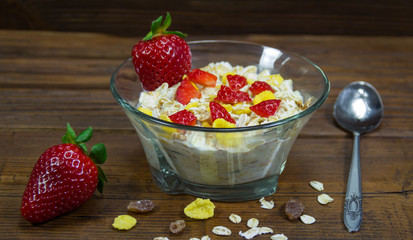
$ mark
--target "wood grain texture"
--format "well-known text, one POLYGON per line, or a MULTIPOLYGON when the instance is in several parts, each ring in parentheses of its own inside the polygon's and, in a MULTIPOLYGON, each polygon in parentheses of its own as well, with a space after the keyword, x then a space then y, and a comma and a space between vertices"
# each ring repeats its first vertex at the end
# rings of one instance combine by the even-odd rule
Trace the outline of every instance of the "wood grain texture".
POLYGON ((279 34, 321 34, 360 35, 364 36, 373 35, 384 35, 413 36, 413 30, 412 1, 406 0, 366 0, 362 1, 352 0, 343 1, 335 0, 319 0, 315 1, 299 0, 195 0, 175 1, 157 0, 147 1, 143 0, 93 1, 74 0, 70 1, 36 0, 32 1, 20 0, 0 0, 0 28, 5 29, 97 32, 113 34, 119 36, 142 36, 149 31, 150 22, 168 11, 172 14, 174 28, 192 34, 250 34, 254 33, 279 34))
MULTIPOLYGON (((275 201, 276 207, 271 210, 261 209, 258 201, 231 203, 216 202, 215 217, 204 221, 194 220, 185 217, 182 209, 195 198, 188 195, 169 195, 159 190, 152 180, 141 144, 132 126, 110 93, 109 80, 114 69, 129 56, 135 38, 117 37, 103 34, 42 32, 38 31, 0 31, 0 223, 1 239, 152 239, 157 236, 166 236, 170 239, 187 239, 208 234, 212 239, 241 239, 237 232, 247 230, 246 219, 253 217, 259 218, 261 226, 268 226, 292 239, 413 239, 413 210, 412 192, 413 166, 413 99, 411 95, 413 88, 413 37, 378 37, 306 36, 242 35, 193 35, 187 40, 212 39, 230 39, 254 42, 296 52, 309 58, 325 71, 331 82, 331 93, 324 105, 318 110, 299 136, 289 156, 285 170, 280 177, 277 192, 265 199, 275 201), (21 197, 33 166, 41 153, 50 146, 57 144, 64 130, 66 122, 70 122, 77 131, 93 125, 95 132, 91 144, 104 142, 108 150, 108 160, 103 167, 109 180, 103 195, 96 194, 85 205, 73 212, 41 225, 31 225, 20 216, 21 197), (364 216, 360 232, 351 234, 346 231, 342 222, 344 201, 352 144, 352 136, 338 128, 332 117, 333 104, 340 90, 351 81, 361 81, 371 82, 382 95, 385 108, 385 116, 380 128, 361 137, 361 146, 364 216), (138 221, 137 226, 130 231, 122 232, 112 229, 111 224, 116 216, 127 213, 126 208, 129 201, 145 198, 154 200, 156 207, 154 212, 142 215, 134 214, 138 221), (318 221, 312 225, 305 225, 298 221, 291 222, 282 214, 282 206, 289 198, 298 198, 306 204, 305 213, 314 216, 318 221), (322 207, 316 200, 318 193, 307 184, 312 180, 318 180, 325 184, 325 192, 334 198, 334 202, 322 207), (169 223, 178 219, 186 219, 187 227, 182 234, 175 235, 168 232, 169 223), (215 225, 229 226, 234 234, 230 237, 217 237, 210 232, 215 225), (244 219, 238 226, 228 221, 230 213, 237 213, 244 219)), ((253 239, 270 239, 268 234, 253 239)))

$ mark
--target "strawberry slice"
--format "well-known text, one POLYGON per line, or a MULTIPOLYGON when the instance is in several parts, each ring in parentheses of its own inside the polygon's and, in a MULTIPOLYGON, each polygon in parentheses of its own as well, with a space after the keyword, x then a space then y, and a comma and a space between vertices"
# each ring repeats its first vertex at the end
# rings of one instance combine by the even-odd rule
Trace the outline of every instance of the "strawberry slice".
POLYGON ((279 107, 281 100, 271 99, 272 100, 268 100, 261 102, 258 104, 251 106, 250 108, 253 112, 262 117, 267 117, 272 116, 275 114, 279 107))
POLYGON ((244 77, 240 75, 227 75, 227 80, 231 89, 235 90, 239 90, 240 89, 246 85, 247 85, 247 79, 244 77))
POLYGON ((192 82, 187 79, 189 78, 184 78, 186 79, 183 79, 179 87, 177 88, 175 96, 175 99, 179 102, 184 105, 188 104, 192 98, 199 98, 201 97, 201 93, 198 89, 192 82))
POLYGON ((197 119, 195 115, 191 112, 185 109, 168 116, 171 121, 175 123, 180 124, 194 126, 196 123, 197 119))
POLYGON ((230 88, 224 85, 223 84, 217 94, 217 96, 214 100, 226 103, 232 104, 245 101, 248 102, 252 101, 248 94, 248 93, 237 90, 233 90, 230 88))
POLYGON ((189 73, 188 74, 188 79, 193 82, 207 87, 213 87, 216 85, 217 77, 214 75, 208 72, 198 69, 194 69, 189 73))
POLYGON ((218 103, 214 102, 210 102, 209 104, 211 116, 211 118, 212 124, 216 119, 221 118, 227 121, 228 122, 235 124, 236 123, 235 121, 224 107, 218 103))
POLYGON ((268 90, 274 93, 275 92, 271 86, 267 83, 263 81, 255 81, 251 86, 249 89, 254 95, 257 95, 262 92, 268 90))

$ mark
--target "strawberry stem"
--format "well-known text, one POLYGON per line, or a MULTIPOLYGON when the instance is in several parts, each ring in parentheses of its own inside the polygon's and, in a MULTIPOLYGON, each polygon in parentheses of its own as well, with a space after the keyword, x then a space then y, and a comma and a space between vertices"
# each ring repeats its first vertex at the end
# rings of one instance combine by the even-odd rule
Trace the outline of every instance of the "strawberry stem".
POLYGON ((171 24, 171 17, 168 11, 167 14, 165 18, 165 20, 162 24, 163 16, 158 17, 157 19, 152 22, 151 27, 151 31, 141 40, 146 41, 150 40, 153 38, 160 35, 167 34, 172 34, 176 35, 180 37, 186 37, 187 35, 179 31, 167 31, 167 29, 171 24))

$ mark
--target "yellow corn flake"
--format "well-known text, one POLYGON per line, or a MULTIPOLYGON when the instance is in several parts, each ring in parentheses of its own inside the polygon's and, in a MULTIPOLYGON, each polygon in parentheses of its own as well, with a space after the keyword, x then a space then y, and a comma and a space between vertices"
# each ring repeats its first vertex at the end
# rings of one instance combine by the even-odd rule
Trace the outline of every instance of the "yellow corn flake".
POLYGON ((247 82, 250 87, 255 81, 254 79, 247 78, 247 82))
POLYGON ((197 107, 198 106, 198 102, 190 102, 192 103, 188 103, 188 105, 184 108, 187 110, 191 109, 189 108, 197 107))
POLYGON ((269 84, 273 85, 274 86, 279 86, 284 80, 284 78, 279 74, 273 74, 275 75, 270 75, 269 77, 270 81, 269 79, 269 84))
POLYGON ((203 121, 205 122, 202 122, 202 127, 206 127, 211 128, 212 127, 207 121, 203 121))
POLYGON ((228 111, 226 112, 231 112, 233 109, 231 104, 220 104, 228 111))
POLYGON ((136 225, 137 221, 135 218, 129 215, 120 215, 114 219, 114 221, 112 225, 113 227, 119 230, 129 230, 136 225))
POLYGON ((271 91, 267 90, 265 91, 264 91, 255 96, 253 100, 253 104, 255 105, 259 103, 267 100, 276 99, 274 95, 271 91))
POLYGON ((251 114, 252 111, 251 111, 249 107, 245 106, 243 107, 239 107, 237 106, 242 105, 242 103, 238 103, 233 106, 232 114, 233 113, 239 115, 243 114, 247 114, 247 115, 251 114))
POLYGON ((191 218, 196 219, 207 219, 213 217, 215 205, 209 200, 211 199, 205 199, 197 198, 196 200, 192 202, 184 208, 184 211, 185 215, 191 218))
POLYGON ((145 107, 140 107, 139 106, 138 111, 140 111, 148 115, 153 116, 153 115, 150 109, 144 108, 145 107))
POLYGON ((212 125, 213 128, 235 128, 236 126, 236 125, 225 120, 221 118, 217 118, 216 121, 215 119, 212 125))

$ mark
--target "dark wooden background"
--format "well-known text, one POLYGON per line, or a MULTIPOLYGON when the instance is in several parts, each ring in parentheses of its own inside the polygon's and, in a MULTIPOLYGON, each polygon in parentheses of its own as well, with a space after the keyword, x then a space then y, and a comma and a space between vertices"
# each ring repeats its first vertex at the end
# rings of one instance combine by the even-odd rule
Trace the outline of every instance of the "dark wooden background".
POLYGON ((200 0, 185 0, 179 1, 157 0, 146 1, 140 0, 91 1, 79 0, 62 1, 54 0, 0 0, 0 29, 39 30, 86 32, 94 32, 110 34, 118 36, 140 36, 147 32, 151 21, 169 10, 173 18, 173 27, 187 33, 198 35, 263 33, 268 34, 295 34, 381 36, 413 36, 413 0, 348 0, 344 1, 334 0, 200 0))

